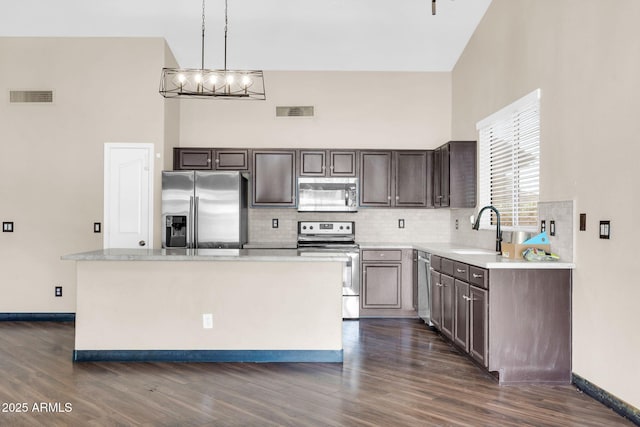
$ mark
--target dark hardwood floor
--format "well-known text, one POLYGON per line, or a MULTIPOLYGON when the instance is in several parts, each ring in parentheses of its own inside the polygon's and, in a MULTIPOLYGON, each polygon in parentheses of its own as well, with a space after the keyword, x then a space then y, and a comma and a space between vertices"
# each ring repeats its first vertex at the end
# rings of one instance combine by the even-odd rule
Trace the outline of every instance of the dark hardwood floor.
POLYGON ((435 333, 416 320, 371 319, 344 322, 345 364, 145 363, 73 363, 71 359, 74 337, 73 323, 27 322, 0 322, 0 426, 305 426, 629 426, 633 424, 571 386, 501 386, 435 333), (28 407, 25 413, 5 412, 23 403, 28 407))

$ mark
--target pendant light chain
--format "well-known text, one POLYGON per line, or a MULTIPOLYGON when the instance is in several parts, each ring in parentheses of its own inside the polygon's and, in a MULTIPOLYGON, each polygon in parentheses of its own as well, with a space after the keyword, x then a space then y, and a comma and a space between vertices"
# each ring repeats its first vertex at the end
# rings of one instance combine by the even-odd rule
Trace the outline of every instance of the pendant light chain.
POLYGON ((204 59, 205 31, 205 0, 203 0, 202 5, 202 34, 201 39, 202 37, 201 44, 201 69, 205 70, 204 69, 204 59))
POLYGON ((228 2, 229 1, 225 0, 225 16, 224 37, 224 69, 226 72, 227 68, 227 38, 228 18, 227 19, 228 12, 227 14, 228 8, 228 2))

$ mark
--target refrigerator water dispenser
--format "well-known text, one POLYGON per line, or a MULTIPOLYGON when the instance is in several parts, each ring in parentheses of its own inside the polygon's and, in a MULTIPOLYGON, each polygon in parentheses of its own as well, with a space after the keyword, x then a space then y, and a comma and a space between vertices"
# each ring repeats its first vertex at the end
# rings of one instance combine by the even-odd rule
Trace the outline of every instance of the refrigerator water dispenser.
POLYGON ((187 247, 187 217, 179 215, 166 215, 166 247, 187 247))

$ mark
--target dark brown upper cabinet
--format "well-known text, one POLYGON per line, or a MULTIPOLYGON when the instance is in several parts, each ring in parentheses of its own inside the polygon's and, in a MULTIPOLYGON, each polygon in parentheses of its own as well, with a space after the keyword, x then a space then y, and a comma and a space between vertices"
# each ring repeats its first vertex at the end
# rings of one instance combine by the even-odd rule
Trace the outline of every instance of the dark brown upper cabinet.
POLYGON ((232 149, 223 148, 219 149, 209 148, 173 148, 173 166, 174 170, 228 170, 249 171, 249 149, 232 149))
POLYGON ((419 150, 402 150, 400 151, 361 151, 360 158, 360 205, 374 207, 432 207, 432 185, 433 151, 419 150))
POLYGON ((477 150, 475 141, 451 141, 437 148, 434 153, 433 190, 433 203, 436 208, 444 207, 461 208, 471 208, 476 206, 477 166, 476 154, 477 150))
POLYGON ((392 185, 392 151, 360 151, 360 206, 375 207, 388 207, 392 206, 392 197, 391 193, 392 185))
POLYGON ((253 166, 252 185, 253 189, 252 200, 254 206, 289 207, 295 207, 296 203, 295 190, 296 153, 295 150, 253 150, 253 166))
POLYGON ((356 159, 357 155, 356 151, 330 150, 300 150, 300 167, 299 176, 314 176, 355 177, 357 173, 356 167, 357 163, 356 159))
POLYGON ((232 170, 245 171, 249 170, 249 150, 245 149, 216 149, 214 154, 215 158, 215 166, 216 170, 232 170))
POLYGON ((173 170, 213 170, 213 150, 208 148, 173 148, 173 170))
POLYGON ((394 185, 395 194, 394 199, 394 205, 398 207, 432 207, 432 185, 433 151, 395 151, 394 156, 395 176, 394 185))

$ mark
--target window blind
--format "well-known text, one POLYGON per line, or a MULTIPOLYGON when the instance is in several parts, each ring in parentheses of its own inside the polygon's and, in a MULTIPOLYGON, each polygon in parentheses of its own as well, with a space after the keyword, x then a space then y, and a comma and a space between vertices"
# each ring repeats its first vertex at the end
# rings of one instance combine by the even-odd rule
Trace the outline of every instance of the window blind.
MULTIPOLYGON (((481 206, 492 205, 499 210, 501 218, 501 226, 508 230, 536 230, 539 194, 540 146, 540 90, 538 89, 476 124, 479 135, 479 197, 481 206)), ((495 224, 495 214, 484 216, 481 220, 481 228, 492 228, 495 224)))

